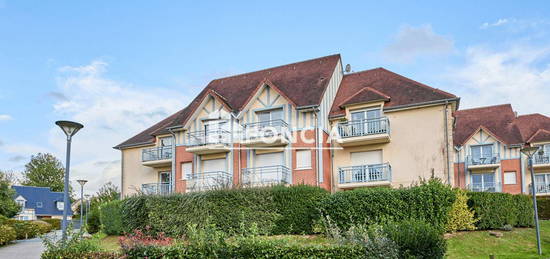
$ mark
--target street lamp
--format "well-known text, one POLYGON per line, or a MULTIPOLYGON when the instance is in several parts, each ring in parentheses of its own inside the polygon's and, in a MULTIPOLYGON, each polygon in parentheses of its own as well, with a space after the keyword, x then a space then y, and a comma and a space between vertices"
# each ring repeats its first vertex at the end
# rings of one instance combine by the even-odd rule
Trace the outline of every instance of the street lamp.
POLYGON ((522 147, 521 152, 528 157, 529 161, 530 170, 531 176, 531 190, 533 202, 534 210, 534 215, 536 231, 538 251, 538 254, 541 255, 542 253, 539 224, 537 204, 535 186, 535 181, 533 165, 533 157, 538 151, 540 155, 541 153, 542 155, 543 151, 539 151, 539 147, 537 147, 527 146, 523 148, 522 147))
POLYGON ((83 223, 83 212, 84 202, 83 188, 84 186, 87 182, 87 180, 80 179, 82 180, 77 180, 77 181, 81 186, 81 198, 80 203, 81 207, 80 214, 80 228, 82 231, 83 223))
POLYGON ((59 126, 67 136, 66 159, 66 167, 64 179, 64 205, 62 227, 62 239, 66 240, 67 219, 67 215, 69 210, 69 183, 70 161, 71 139, 83 126, 82 124, 70 121, 56 121, 55 124, 59 126))
POLYGON ((90 204, 91 200, 90 199, 91 195, 87 194, 85 195, 86 201, 86 212, 85 219, 86 225, 87 227, 88 219, 88 214, 90 210, 90 204))

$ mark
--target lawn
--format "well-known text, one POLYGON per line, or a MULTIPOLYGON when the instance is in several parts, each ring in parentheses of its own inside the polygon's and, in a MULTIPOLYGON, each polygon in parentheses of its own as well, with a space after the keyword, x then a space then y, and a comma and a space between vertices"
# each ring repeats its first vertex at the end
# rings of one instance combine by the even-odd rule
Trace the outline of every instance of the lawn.
POLYGON ((537 249, 535 232, 535 228, 517 228, 510 232, 502 232, 504 236, 499 238, 489 235, 488 231, 483 231, 461 232, 453 235, 448 241, 447 258, 451 259, 458 258, 489 258, 489 255, 495 255, 495 258, 550 258, 550 220, 541 221, 541 243, 543 247, 543 256, 537 256, 537 249))
MULTIPOLYGON (((543 256, 537 256, 535 232, 534 228, 516 228, 510 232, 502 232, 504 236, 499 238, 489 235, 489 231, 482 231, 460 232, 452 235, 447 241, 448 246, 447 255, 447 259, 462 258, 482 258, 487 259, 491 255, 495 255, 495 259, 502 258, 550 258, 550 220, 541 221, 541 242, 543 245, 543 256)), ((324 244, 331 242, 322 236, 296 236, 282 235, 278 236, 264 237, 272 239, 282 239, 290 243, 324 244)), ((101 238, 101 247, 106 250, 115 251, 119 249, 118 240, 118 236, 107 236, 101 238)))

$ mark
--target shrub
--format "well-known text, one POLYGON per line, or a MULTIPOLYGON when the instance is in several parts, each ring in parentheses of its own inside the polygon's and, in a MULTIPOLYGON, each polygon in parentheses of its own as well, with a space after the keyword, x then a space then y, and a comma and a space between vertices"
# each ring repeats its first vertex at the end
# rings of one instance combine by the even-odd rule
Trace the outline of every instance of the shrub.
POLYGON ((15 230, 17 239, 24 239, 33 238, 39 235, 40 233, 40 226, 30 221, 17 220, 13 219, 9 219, 6 224, 10 226, 15 230))
POLYGON ((42 219, 41 220, 50 224, 54 230, 60 230, 61 228, 61 219, 48 218, 42 219))
POLYGON ((122 218, 121 216, 123 231, 129 233, 136 229, 142 229, 148 224, 149 220, 148 215, 148 211, 146 207, 146 200, 151 196, 142 195, 138 195, 123 200, 121 206, 121 210, 122 218))
POLYGON ((407 219, 420 219, 443 229, 446 225, 449 211, 455 200, 455 195, 450 186, 443 184, 440 180, 434 179, 430 179, 429 181, 420 183, 421 185, 408 188, 395 189, 385 188, 369 188, 357 189, 350 191, 336 193, 327 198, 321 205, 321 210, 324 215, 329 216, 341 229, 347 229, 353 225, 362 224, 382 224, 386 222, 400 221, 407 219))
POLYGON ((550 220, 550 198, 537 198, 537 204, 538 214, 540 219, 550 220))
POLYGON ((388 223, 383 227, 384 231, 389 238, 399 246, 400 255, 399 258, 443 258, 446 251, 446 243, 441 231, 441 228, 422 221, 414 220, 406 220, 398 223, 388 223))
POLYGON ((272 189, 273 197, 277 211, 281 216, 275 223, 275 227, 272 232, 274 234, 310 234, 314 232, 313 227, 314 226, 313 222, 317 221, 320 217, 319 207, 322 200, 329 196, 329 192, 321 188, 305 185, 298 185, 290 187, 277 186, 272 189))
POLYGON ((99 208, 96 207, 91 209, 88 215, 88 221, 86 227, 87 232, 91 234, 99 232, 101 230, 100 213, 99 208))
POLYGON ((39 234, 45 234, 51 231, 52 229, 52 225, 44 221, 38 220, 34 221, 32 221, 32 225, 33 224, 38 228, 39 232, 39 234))
POLYGON ((528 196, 522 195, 514 195, 506 193, 476 192, 468 192, 468 206, 475 211, 475 217, 479 219, 475 226, 479 229, 499 229, 508 224, 512 226, 533 226, 533 216, 531 203, 528 196))
POLYGON ((100 220, 103 232, 109 235, 120 235, 123 231, 121 213, 121 200, 114 200, 104 204, 100 206, 100 220))
POLYGON ((103 259, 112 258, 120 258, 119 254, 113 253, 105 252, 100 249, 99 242, 96 238, 89 239, 85 239, 82 237, 83 231, 74 231, 70 225, 66 231, 67 235, 67 239, 64 241, 60 238, 54 235, 50 236, 43 236, 42 239, 45 249, 41 256, 42 259, 57 259, 62 258, 66 259, 89 258, 103 259))
POLYGON ((14 229, 10 226, 4 225, 0 225, 0 246, 3 245, 4 245, 16 239, 16 233, 14 229))
POLYGON ((2 225, 7 224, 7 223, 9 219, 10 218, 5 217, 7 216, 0 215, 0 225, 2 225))
POLYGON ((456 199, 451 208, 448 215, 448 221, 446 227, 446 232, 453 232, 461 230, 475 230, 475 224, 477 220, 474 217, 474 212, 467 206, 468 198, 465 191, 460 189, 455 189, 456 199))

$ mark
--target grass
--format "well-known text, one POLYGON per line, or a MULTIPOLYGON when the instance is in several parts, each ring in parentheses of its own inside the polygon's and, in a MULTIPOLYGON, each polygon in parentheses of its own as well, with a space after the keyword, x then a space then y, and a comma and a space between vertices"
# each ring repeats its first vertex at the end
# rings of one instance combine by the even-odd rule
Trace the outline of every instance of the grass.
POLYGON ((538 257, 537 252, 536 237, 534 228, 516 228, 510 232, 503 231, 503 237, 498 238, 489 235, 488 231, 483 231, 461 232, 455 234, 447 240, 448 249, 447 250, 447 258, 451 259, 458 258, 489 258, 489 255, 495 255, 495 258, 550 258, 550 220, 541 221, 541 240, 543 256, 538 257))
POLYGON ((118 241, 119 236, 105 236, 100 239, 100 247, 105 250, 110 251, 118 251, 120 248, 118 241))

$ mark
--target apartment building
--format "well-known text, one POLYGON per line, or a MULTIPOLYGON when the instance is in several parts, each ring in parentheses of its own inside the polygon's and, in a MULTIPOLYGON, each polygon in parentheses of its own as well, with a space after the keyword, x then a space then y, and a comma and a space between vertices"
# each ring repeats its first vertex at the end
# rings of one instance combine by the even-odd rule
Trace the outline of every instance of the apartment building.
POLYGON ((475 191, 503 192, 512 193, 530 193, 531 179, 528 158, 519 151, 524 145, 539 146, 541 150, 534 156, 533 167, 535 174, 535 184, 537 195, 550 195, 550 118, 540 114, 534 114, 517 116, 510 104, 500 105, 455 111, 456 124, 454 132, 454 140, 455 158, 454 171, 455 185, 475 191))
POLYGON ((122 193, 125 197, 139 192, 155 194, 186 192, 238 186, 260 186, 274 184, 309 184, 333 191, 368 186, 406 186, 433 175, 452 183, 453 148, 453 113, 458 109, 459 97, 425 85, 381 68, 353 73, 345 72, 340 55, 332 55, 252 72, 213 80, 204 89, 188 106, 115 147, 122 152, 122 193))

